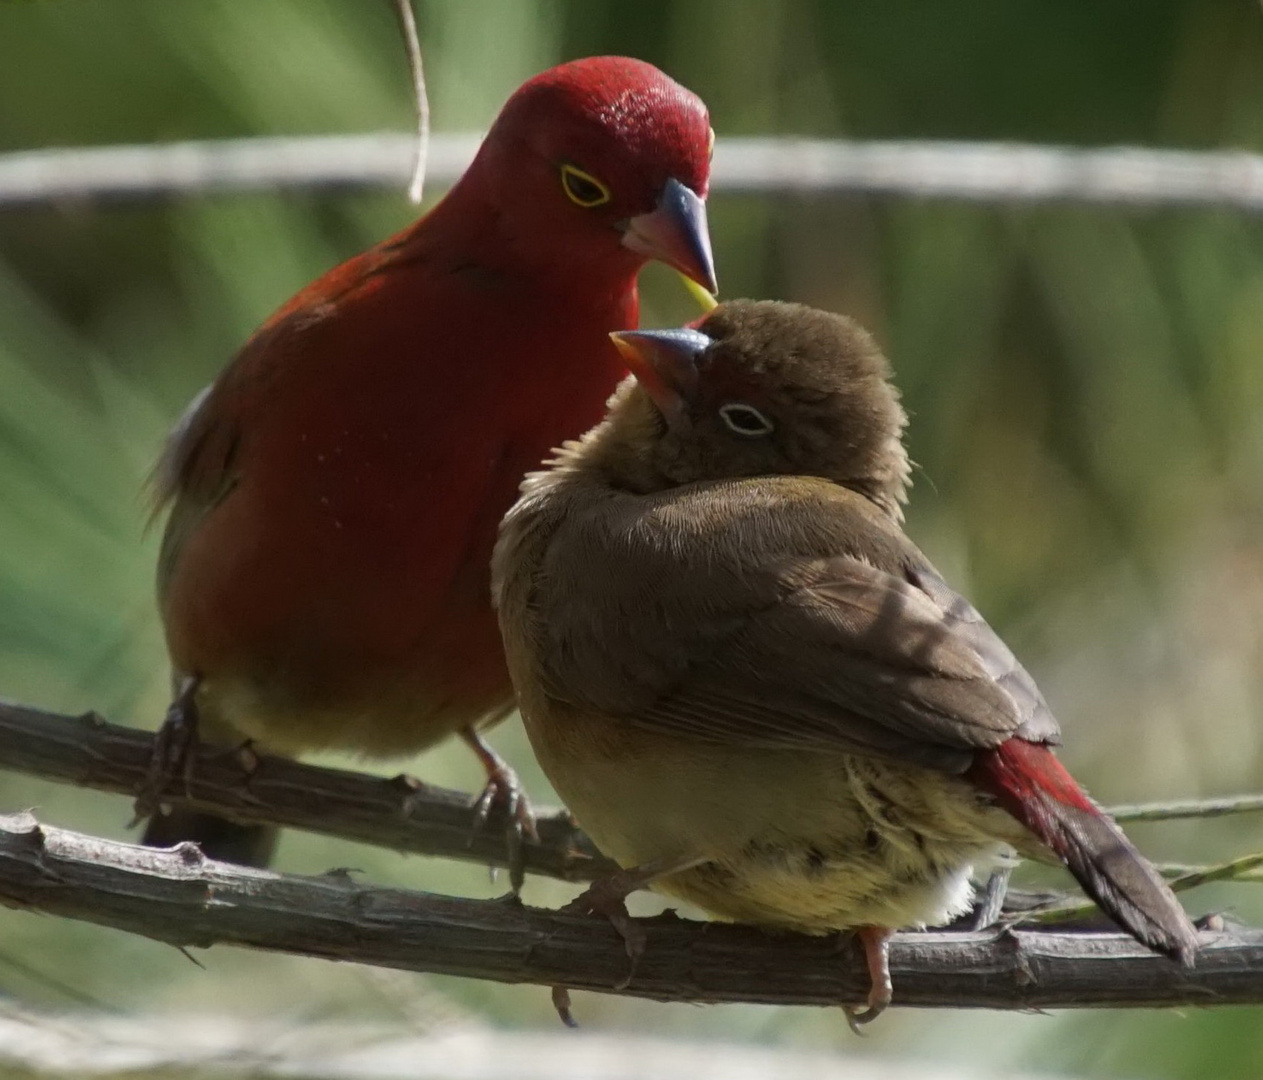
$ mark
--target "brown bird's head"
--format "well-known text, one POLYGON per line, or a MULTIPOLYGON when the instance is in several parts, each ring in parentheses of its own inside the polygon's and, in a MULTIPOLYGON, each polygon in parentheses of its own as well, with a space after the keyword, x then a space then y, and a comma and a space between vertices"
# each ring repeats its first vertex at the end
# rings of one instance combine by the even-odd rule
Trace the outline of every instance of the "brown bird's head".
POLYGON ((594 433, 589 449, 618 482, 636 490, 653 490, 696 481, 771 475, 799 475, 826 478, 859 492, 899 519, 909 480, 909 463, 901 437, 906 421, 886 358, 861 326, 846 317, 791 303, 739 300, 717 306, 697 327, 663 331, 623 331, 610 335, 635 375, 614 394, 606 423, 594 433))

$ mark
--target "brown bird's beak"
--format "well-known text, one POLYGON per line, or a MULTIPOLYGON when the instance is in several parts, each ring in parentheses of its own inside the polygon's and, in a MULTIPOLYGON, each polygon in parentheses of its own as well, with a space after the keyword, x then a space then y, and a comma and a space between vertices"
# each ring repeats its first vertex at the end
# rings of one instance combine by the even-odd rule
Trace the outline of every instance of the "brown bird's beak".
POLYGON ((674 424, 684 416, 697 387, 697 359, 714 343, 711 338, 696 330, 686 328, 669 330, 611 332, 610 337, 632 372, 669 423, 674 424))
POLYGON ((704 201, 688 187, 672 177, 666 183, 654 210, 631 218, 627 223, 622 242, 626 248, 671 266, 712 294, 718 291, 704 201))

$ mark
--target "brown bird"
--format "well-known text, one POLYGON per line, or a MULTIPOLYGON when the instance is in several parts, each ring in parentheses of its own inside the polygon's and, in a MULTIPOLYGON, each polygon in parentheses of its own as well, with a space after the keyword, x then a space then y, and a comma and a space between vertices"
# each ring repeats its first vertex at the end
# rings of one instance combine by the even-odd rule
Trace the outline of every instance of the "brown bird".
POLYGON ((643 884, 694 904, 717 918, 819 934, 853 929, 863 943, 872 980, 866 1011, 847 1009, 853 1024, 873 1020, 892 999, 886 944, 895 929, 941 924, 969 909, 972 871, 995 864, 1010 845, 1057 856, 1104 911, 1141 943, 1189 965, 1197 948, 1196 931, 1160 876, 1053 756, 1059 727, 1031 677, 971 605, 951 589, 900 528, 910 469, 902 438, 906 420, 885 359, 863 329, 846 318, 787 303, 737 301, 721 305, 695 329, 611 334, 635 374, 612 397, 606 420, 524 482, 521 498, 503 521, 492 569, 501 627, 525 725, 543 770, 597 846, 626 870, 594 885, 579 901, 628 928, 622 899, 643 884))

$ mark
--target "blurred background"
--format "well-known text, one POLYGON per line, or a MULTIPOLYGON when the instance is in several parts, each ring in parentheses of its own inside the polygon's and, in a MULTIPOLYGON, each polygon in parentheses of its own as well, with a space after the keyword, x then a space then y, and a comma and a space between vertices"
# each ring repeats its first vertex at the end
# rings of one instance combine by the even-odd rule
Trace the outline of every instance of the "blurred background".
MULTIPOLYGON (((911 448, 919 467, 908 527, 941 569, 974 600, 1034 672, 1064 726, 1069 766, 1106 804, 1263 789, 1263 219, 1221 211, 986 207, 854 197, 714 197, 710 214, 723 293, 800 300, 855 315, 888 347, 912 417, 911 448)), ((59 205, 0 214, 0 697, 154 727, 167 701, 164 655, 151 591, 157 531, 146 532, 141 485, 166 429, 269 311, 318 273, 397 229, 415 215, 402 193, 227 196, 128 206, 59 205)), ((436 130, 481 130, 523 78, 562 59, 614 51, 653 61, 704 97, 718 133, 996 140, 1263 151, 1263 12, 1255 0, 1151 0, 1150 4, 884 0, 430 0, 418 12, 436 130)), ((127 0, 0 3, 0 150, 261 135, 409 130, 413 108, 395 20, 385 0, 127 0)), ((0 998, 57 1007, 87 1003, 125 1011, 387 1020, 415 1026, 555 1030, 547 992, 220 949, 199 954, 202 970, 168 947, 89 926, 0 909, 0 998)), ((673 1006, 577 994, 577 1014, 591 1030, 744 1041, 957 1065, 971 1075, 1256 1078, 1263 1073, 1263 1009, 1071 1013, 1048 1016, 894 1010, 860 1044, 833 1010, 673 1006)), ((278 865, 300 873, 355 865, 372 881, 485 897, 501 891, 482 870, 287 833, 278 865)), ((125 801, 0 774, 0 813, 32 806, 51 824, 123 837, 130 809, 125 801)), ((1197 823, 1132 826, 1132 835, 1155 858, 1203 861, 1263 849, 1263 815, 1197 823)), ((1263 888, 1241 884, 1186 895, 1191 910, 1263 921, 1263 888)), ((428 781, 474 790, 481 782, 471 756, 453 747, 401 764, 428 781)), ((645 325, 677 324, 695 309, 669 273, 645 274, 645 325)), ((493 737, 542 801, 551 798, 514 720, 493 737)), ((525 900, 549 906, 567 898, 565 887, 531 879, 525 900)))

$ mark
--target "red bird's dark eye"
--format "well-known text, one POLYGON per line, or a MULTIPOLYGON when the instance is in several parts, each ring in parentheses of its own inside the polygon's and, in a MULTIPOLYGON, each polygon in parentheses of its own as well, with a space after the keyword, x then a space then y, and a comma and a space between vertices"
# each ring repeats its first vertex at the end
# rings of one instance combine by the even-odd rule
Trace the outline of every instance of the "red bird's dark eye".
POLYGON ((608 187, 592 175, 572 165, 566 164, 561 167, 563 189, 570 200, 581 207, 590 208, 602 205, 610 201, 612 196, 608 187))

